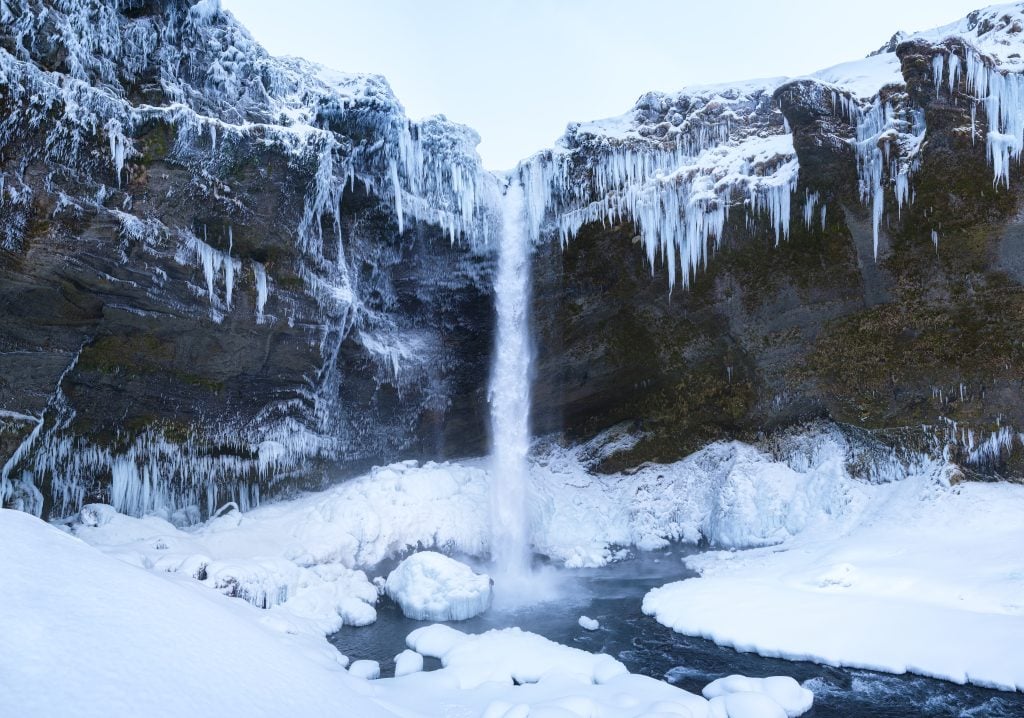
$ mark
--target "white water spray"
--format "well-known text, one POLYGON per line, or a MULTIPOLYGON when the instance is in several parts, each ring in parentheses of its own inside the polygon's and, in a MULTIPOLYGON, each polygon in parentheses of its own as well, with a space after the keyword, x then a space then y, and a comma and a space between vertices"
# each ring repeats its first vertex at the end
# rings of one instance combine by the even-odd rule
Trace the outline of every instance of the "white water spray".
POLYGON ((529 331, 529 239, 525 219, 525 199, 522 184, 514 178, 507 187, 502 204, 503 217, 500 237, 495 293, 497 324, 494 358, 489 392, 492 432, 491 507, 492 529, 491 535, 492 555, 496 574, 512 578, 525 576, 529 573, 530 558, 527 509, 530 391, 530 367, 532 350, 529 331))

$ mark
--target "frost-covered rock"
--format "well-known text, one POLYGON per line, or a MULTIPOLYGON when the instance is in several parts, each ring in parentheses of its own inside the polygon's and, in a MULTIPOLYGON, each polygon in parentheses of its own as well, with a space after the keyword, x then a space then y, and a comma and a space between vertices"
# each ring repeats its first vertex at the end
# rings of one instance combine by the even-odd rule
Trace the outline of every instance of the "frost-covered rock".
POLYGON ((580 616, 578 620, 578 625, 588 631, 595 631, 600 628, 600 624, 598 620, 585 616, 580 616))
POLYGON ((418 620, 441 621, 464 620, 480 614, 489 608, 492 597, 492 580, 488 575, 476 573, 468 566, 436 552, 425 551, 416 553, 404 560, 389 574, 385 587, 387 594, 397 602, 406 616, 418 620))

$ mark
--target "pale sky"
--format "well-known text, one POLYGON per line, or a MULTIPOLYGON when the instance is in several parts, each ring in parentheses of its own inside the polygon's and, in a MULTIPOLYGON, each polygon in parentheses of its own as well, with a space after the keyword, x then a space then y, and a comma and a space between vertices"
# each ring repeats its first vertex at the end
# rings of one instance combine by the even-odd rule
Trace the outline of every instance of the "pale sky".
POLYGON ((834 2, 819 0, 743 0, 688 2, 681 0, 374 0, 222 0, 224 4, 272 54, 299 55, 338 70, 384 74, 412 119, 439 113, 474 128, 482 137, 479 151, 488 169, 505 169, 538 150, 551 146, 569 123, 623 114, 648 90, 673 91, 689 85, 778 76, 797 76, 861 57, 885 43, 896 30, 917 31, 953 22, 981 5, 979 0, 866 0, 834 2))

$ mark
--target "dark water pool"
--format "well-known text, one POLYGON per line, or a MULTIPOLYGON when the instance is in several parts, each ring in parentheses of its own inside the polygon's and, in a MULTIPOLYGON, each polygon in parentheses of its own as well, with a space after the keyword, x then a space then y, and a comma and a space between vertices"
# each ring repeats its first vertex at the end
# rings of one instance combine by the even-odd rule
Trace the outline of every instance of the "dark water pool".
MULTIPOLYGON (((661 679, 698 694, 704 685, 717 678, 735 673, 751 676, 790 675, 815 692, 815 708, 806 715, 815 718, 901 718, 905 717, 1024 718, 1024 694, 995 691, 916 676, 887 674, 766 658, 721 647, 707 640, 678 635, 640 612, 643 595, 651 588, 692 575, 681 564, 681 559, 690 549, 676 547, 665 551, 637 554, 635 558, 598 569, 546 569, 540 583, 557 597, 522 608, 498 608, 469 620, 449 624, 462 631, 476 633, 515 625, 563 644, 615 656, 633 672, 661 679), (598 631, 586 631, 577 624, 582 614, 598 620, 601 625, 598 631)), ((378 622, 365 628, 345 627, 329 640, 349 658, 379 660, 383 676, 393 675, 395 655, 405 648, 405 635, 427 623, 405 619, 397 605, 384 597, 378 606, 378 622)), ((426 659, 427 671, 439 666, 437 659, 426 659)))

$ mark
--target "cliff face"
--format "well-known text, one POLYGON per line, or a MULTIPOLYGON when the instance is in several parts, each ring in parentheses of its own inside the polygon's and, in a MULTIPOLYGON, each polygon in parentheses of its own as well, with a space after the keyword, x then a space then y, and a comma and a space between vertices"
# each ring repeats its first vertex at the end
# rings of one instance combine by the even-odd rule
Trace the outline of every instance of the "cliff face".
POLYGON ((571 128, 560 149, 567 174, 578 183, 617 156, 631 153, 665 169, 630 177, 582 200, 592 208, 633 202, 640 208, 573 229, 564 252, 547 243, 535 259, 538 356, 535 424, 580 439, 620 423, 641 439, 602 461, 601 469, 620 469, 648 460, 673 460, 714 438, 752 437, 774 427, 824 416, 871 431, 900 448, 946 453, 972 474, 1021 479, 1024 359, 1019 329, 1024 318, 1019 167, 1021 107, 1017 95, 1021 10, 1007 7, 974 13, 959 24, 895 42, 874 56, 794 81, 766 81, 766 87, 704 88, 643 98, 631 115, 599 125, 571 128), (652 251, 648 215, 664 206, 683 207, 684 229, 652 251), (773 209, 772 187, 788 182, 793 191, 780 220, 773 209), (679 157, 673 133, 703 138, 679 157), (780 142, 774 156, 757 155, 757 146, 775 137, 780 142), (795 176, 786 168, 794 155, 799 166, 795 176), (669 290, 689 277, 688 291, 669 290), (738 172, 729 158, 748 158, 738 172))
POLYGON ((228 499, 251 504, 270 488, 316 484, 326 465, 335 476, 399 454, 428 457, 483 452, 485 391, 491 344, 491 253, 480 239, 486 219, 474 183, 480 172, 475 133, 437 117, 413 126, 381 77, 342 75, 298 60, 270 58, 216 2, 24 2, 4 2, 0 36, 0 409, 0 453, 7 504, 59 514, 77 509, 83 500, 102 499, 132 513, 160 507, 213 510, 228 499))
POLYGON ((1024 14, 1014 5, 979 12, 950 27, 894 40, 869 58, 794 80, 776 79, 647 95, 624 117, 571 125, 557 147, 527 160, 508 178, 481 169, 473 131, 438 117, 412 124, 381 77, 340 74, 296 59, 272 58, 214 1, 7 0, 0 13, 0 503, 57 516, 99 499, 133 514, 161 508, 187 523, 231 500, 246 506, 273 492, 316 485, 376 462, 482 453, 486 447, 486 387, 493 337, 493 245, 504 182, 524 183, 527 231, 532 239, 535 340, 534 432, 584 440, 619 424, 634 437, 602 455, 602 470, 677 458, 713 439, 753 435, 822 416, 874 433, 900 449, 946 453, 977 475, 1021 478, 1024 243, 1018 160, 1024 144, 1024 81, 1019 50, 1024 14))

